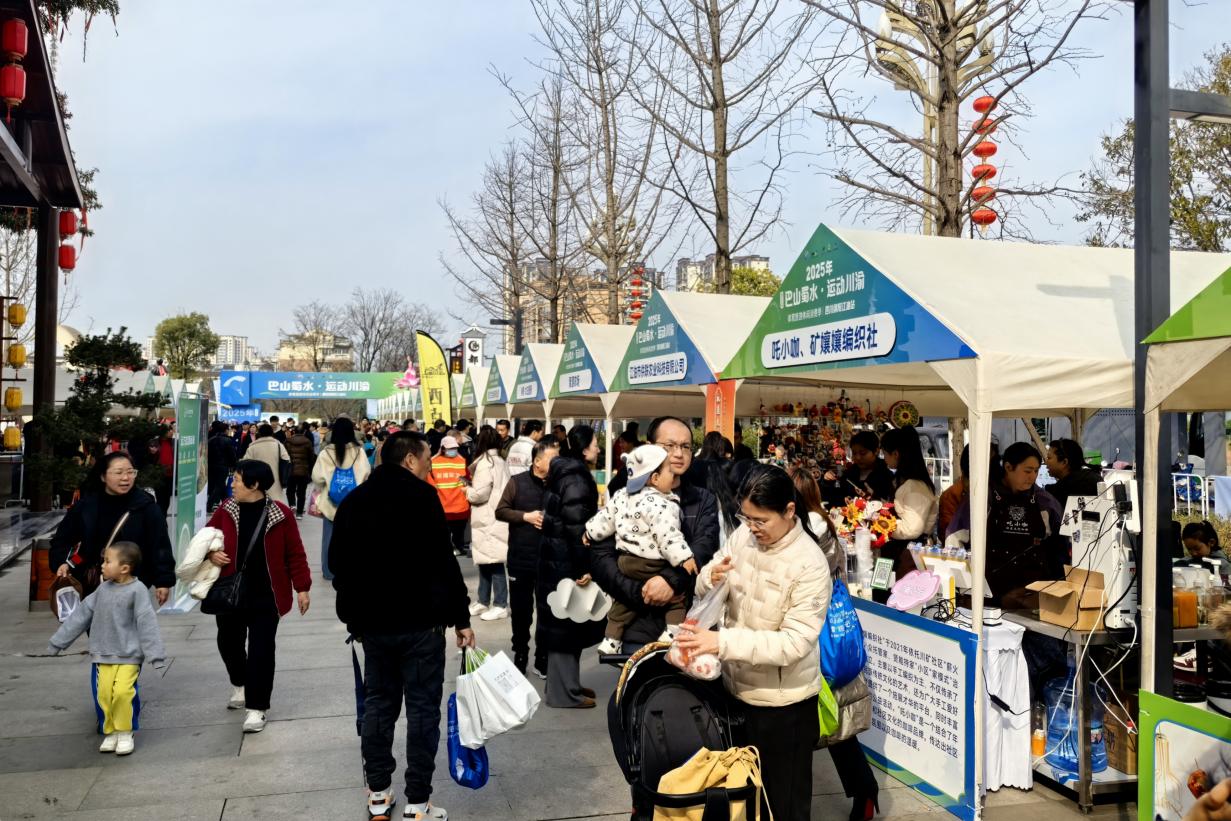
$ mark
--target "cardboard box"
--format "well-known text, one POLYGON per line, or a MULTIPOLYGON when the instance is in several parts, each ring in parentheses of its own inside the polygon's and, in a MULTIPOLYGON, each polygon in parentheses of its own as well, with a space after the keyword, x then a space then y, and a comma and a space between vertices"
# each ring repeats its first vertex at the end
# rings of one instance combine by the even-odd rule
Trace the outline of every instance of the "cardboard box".
POLYGON ((1041 581, 1029 584, 1026 589, 1039 593, 1040 607, 1040 620, 1074 630, 1085 631, 1102 628, 1100 616, 1104 603, 1104 576, 1100 573, 1066 566, 1066 579, 1062 581, 1041 581))
POLYGON ((1113 702, 1108 705, 1104 721, 1104 738, 1110 767, 1128 775, 1135 775, 1138 771, 1138 733, 1129 733, 1124 725, 1126 724, 1136 729, 1136 719, 1113 702))

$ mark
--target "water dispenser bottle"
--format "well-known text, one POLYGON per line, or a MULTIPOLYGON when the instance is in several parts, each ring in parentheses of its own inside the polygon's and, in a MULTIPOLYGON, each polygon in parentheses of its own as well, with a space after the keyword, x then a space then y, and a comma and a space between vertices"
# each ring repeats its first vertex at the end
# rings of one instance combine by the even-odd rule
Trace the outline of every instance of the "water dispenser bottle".
MULTIPOLYGON (((1075 699, 1075 684, 1076 662, 1070 654, 1067 675, 1051 680, 1045 687, 1047 718, 1046 761, 1060 771, 1078 773, 1078 744, 1077 707, 1075 699)), ((1103 700, 1107 695, 1105 689, 1089 683, 1091 706, 1090 713, 1091 773, 1103 772, 1108 766, 1104 729, 1104 707, 1103 700)))

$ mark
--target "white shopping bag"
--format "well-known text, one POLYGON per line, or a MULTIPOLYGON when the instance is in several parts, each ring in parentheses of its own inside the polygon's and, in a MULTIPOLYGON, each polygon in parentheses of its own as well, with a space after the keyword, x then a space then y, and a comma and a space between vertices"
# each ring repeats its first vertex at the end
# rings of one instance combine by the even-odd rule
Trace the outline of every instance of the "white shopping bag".
POLYGON ((540 698, 528 680, 514 666, 504 652, 489 657, 482 650, 467 651, 466 666, 468 671, 458 677, 456 685, 459 739, 463 746, 477 750, 493 737, 525 724, 538 709, 540 698))

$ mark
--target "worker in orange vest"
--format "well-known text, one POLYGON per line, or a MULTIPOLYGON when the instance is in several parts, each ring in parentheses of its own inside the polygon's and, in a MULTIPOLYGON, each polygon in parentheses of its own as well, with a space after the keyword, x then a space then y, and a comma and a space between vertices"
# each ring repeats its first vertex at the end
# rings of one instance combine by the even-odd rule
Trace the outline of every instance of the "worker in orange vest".
POLYGON ((430 481, 436 488, 445 513, 455 556, 469 555, 466 534, 470 516, 470 506, 465 489, 469 481, 468 470, 465 458, 460 455, 458 440, 452 436, 445 436, 441 442, 440 452, 432 458, 430 481))

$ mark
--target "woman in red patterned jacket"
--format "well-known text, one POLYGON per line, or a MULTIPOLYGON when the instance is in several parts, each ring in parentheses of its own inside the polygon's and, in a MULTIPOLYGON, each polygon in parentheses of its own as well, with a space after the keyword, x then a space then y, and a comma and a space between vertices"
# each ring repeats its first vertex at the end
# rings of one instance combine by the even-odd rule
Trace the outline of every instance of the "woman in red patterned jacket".
POLYGON ((242 730, 247 733, 259 732, 265 728, 275 669, 275 637, 280 619, 297 603, 301 616, 309 610, 311 574, 293 512, 285 505, 265 496, 274 479, 270 465, 258 460, 241 460, 236 466, 232 497, 219 506, 207 524, 223 533, 224 549, 210 554, 210 560, 220 567, 222 579, 243 570, 239 607, 233 612, 217 614, 217 645, 234 689, 228 704, 229 709, 248 708, 242 730))

